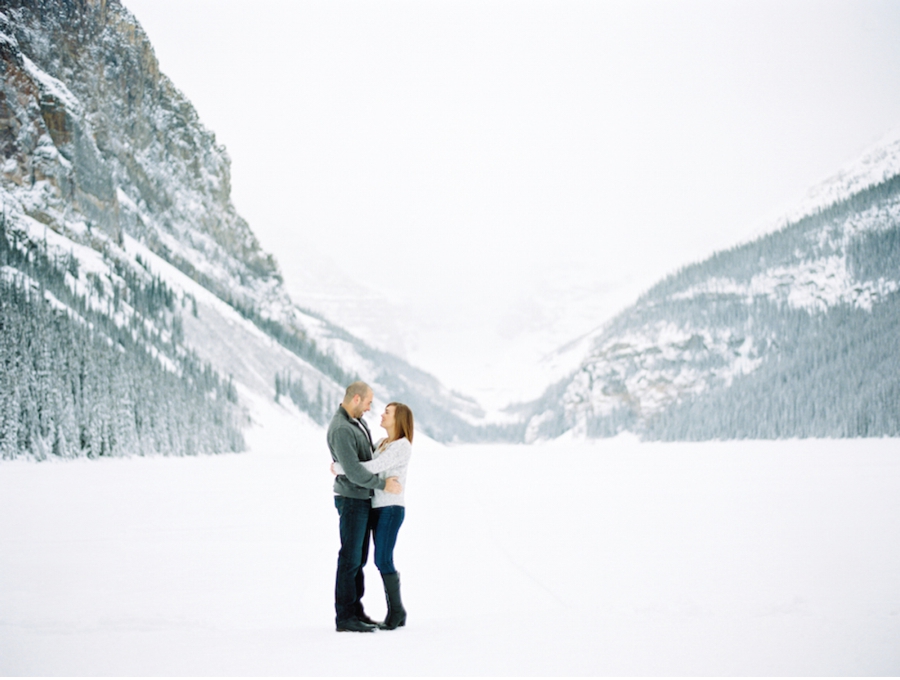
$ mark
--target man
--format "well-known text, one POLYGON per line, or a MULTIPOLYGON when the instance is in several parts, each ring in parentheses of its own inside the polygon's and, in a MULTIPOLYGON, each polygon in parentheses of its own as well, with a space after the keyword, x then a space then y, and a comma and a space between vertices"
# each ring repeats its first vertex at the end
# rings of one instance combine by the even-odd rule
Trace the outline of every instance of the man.
POLYGON ((328 429, 327 440, 333 461, 339 462, 345 473, 337 476, 334 483, 335 503, 340 519, 341 548, 339 552, 335 590, 336 628, 338 632, 373 632, 376 628, 375 623, 365 614, 361 601, 364 591, 363 567, 367 560, 369 543, 371 500, 375 488, 399 494, 402 488, 396 477, 381 480, 362 466, 360 462, 372 460, 374 448, 371 435, 361 416, 371 408, 374 393, 366 383, 358 380, 347 387, 344 399, 334 416, 328 429))

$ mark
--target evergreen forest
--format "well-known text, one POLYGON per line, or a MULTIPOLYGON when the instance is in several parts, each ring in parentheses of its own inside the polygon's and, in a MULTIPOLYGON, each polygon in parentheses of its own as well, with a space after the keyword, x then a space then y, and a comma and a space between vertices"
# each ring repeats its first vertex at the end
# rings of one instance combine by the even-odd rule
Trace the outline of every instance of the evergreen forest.
POLYGON ((23 238, 0 217, 0 453, 2 460, 26 455, 35 459, 159 454, 182 455, 242 451, 241 414, 234 385, 179 346, 180 318, 174 293, 157 276, 132 269, 126 262, 118 263, 115 280, 94 275, 83 277, 91 283, 90 295, 75 293, 71 284, 79 271, 75 257, 49 257, 46 246, 23 238))

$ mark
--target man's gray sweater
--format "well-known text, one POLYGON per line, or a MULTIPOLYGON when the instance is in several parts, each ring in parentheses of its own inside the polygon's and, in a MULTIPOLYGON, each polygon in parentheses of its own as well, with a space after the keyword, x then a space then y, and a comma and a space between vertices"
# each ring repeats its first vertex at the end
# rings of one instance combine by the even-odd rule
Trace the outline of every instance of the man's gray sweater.
POLYGON ((371 437, 363 420, 352 419, 343 406, 339 406, 330 424, 327 435, 327 442, 333 460, 340 463, 344 473, 336 477, 334 484, 334 493, 341 496, 360 499, 372 498, 373 489, 385 489, 385 480, 368 471, 360 463, 372 460, 373 448, 371 437))

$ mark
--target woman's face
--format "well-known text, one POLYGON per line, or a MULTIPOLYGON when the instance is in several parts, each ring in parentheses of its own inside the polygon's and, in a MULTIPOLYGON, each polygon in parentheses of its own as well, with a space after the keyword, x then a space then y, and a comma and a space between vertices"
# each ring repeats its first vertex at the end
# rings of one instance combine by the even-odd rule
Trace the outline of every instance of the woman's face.
POLYGON ((390 405, 386 407, 384 412, 381 417, 381 427, 387 431, 389 435, 394 433, 394 416, 395 406, 390 405))

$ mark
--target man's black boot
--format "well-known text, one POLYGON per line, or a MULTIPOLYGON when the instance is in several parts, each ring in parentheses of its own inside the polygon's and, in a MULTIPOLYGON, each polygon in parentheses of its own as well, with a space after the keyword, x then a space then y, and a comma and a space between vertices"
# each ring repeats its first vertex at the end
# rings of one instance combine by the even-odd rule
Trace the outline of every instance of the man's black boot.
POLYGON ((356 618, 360 621, 366 624, 373 626, 378 626, 377 622, 371 619, 365 612, 360 605, 357 610, 356 618))
POLYGON ((353 617, 336 623, 336 628, 337 632, 373 632, 377 629, 377 625, 372 625, 362 622, 357 618, 353 617))
POLYGON ((402 604, 400 592, 400 582, 398 573, 391 574, 382 574, 387 604, 387 615, 385 621, 378 627, 388 630, 392 630, 405 625, 407 616, 407 613, 402 604))

